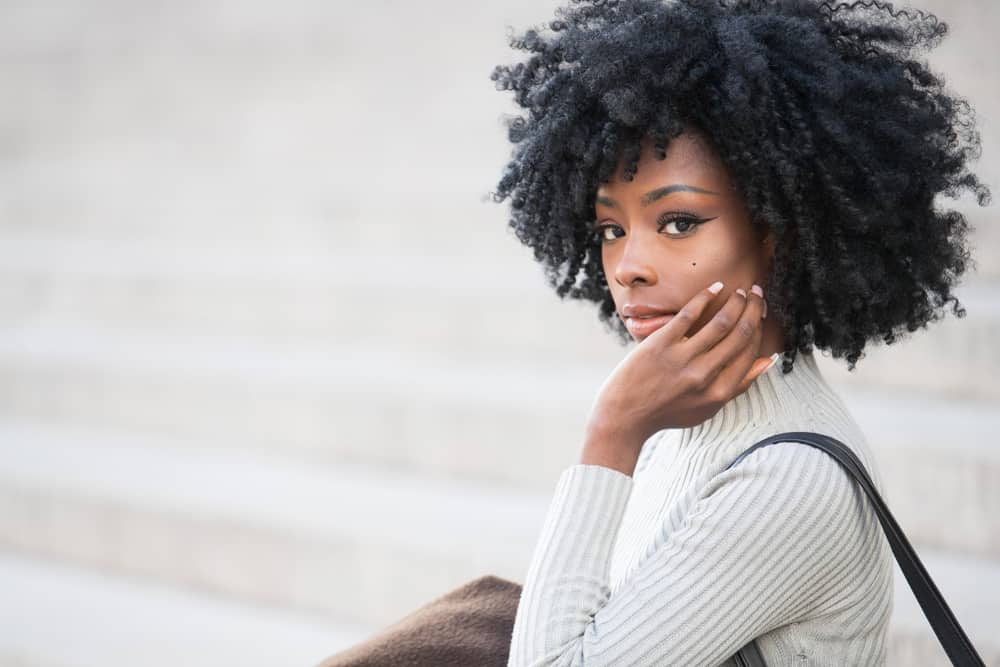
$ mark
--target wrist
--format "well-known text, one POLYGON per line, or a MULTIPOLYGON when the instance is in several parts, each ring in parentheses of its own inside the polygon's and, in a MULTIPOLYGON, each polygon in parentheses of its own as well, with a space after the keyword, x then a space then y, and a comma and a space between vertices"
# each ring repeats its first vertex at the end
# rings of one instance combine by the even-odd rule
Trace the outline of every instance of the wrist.
POLYGON ((584 433, 584 443, 614 442, 622 447, 639 450, 648 436, 643 434, 642 429, 637 427, 631 420, 620 418, 611 418, 600 415, 591 414, 587 422, 584 433))
POLYGON ((640 450, 646 438, 633 431, 598 421, 591 421, 586 428, 580 463, 603 466, 617 470, 629 476, 633 474, 640 450))

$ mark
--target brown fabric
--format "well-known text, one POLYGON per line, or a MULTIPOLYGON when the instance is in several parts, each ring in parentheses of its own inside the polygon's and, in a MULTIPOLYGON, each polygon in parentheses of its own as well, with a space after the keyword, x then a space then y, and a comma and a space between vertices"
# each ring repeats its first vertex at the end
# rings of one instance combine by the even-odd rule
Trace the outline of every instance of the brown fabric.
POLYGON ((492 575, 485 575, 461 586, 430 602, 364 642, 324 660, 318 667, 506 667, 515 617, 521 593, 521 585, 492 575))

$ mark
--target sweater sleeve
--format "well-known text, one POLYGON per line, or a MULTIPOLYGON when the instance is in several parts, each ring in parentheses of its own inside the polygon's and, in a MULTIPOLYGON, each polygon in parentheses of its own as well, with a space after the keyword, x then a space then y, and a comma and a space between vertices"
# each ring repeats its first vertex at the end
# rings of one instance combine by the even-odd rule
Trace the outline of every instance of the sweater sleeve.
POLYGON ((784 443, 756 450, 731 469, 717 474, 700 490, 681 523, 665 537, 612 596, 609 581, 610 558, 634 479, 616 470, 597 465, 575 464, 561 473, 529 567, 515 619, 508 667, 710 665, 723 663, 749 641, 815 610, 827 596, 841 595, 851 574, 840 560, 858 545, 858 520, 876 520, 860 514, 871 511, 854 482, 828 454, 810 447, 784 443))

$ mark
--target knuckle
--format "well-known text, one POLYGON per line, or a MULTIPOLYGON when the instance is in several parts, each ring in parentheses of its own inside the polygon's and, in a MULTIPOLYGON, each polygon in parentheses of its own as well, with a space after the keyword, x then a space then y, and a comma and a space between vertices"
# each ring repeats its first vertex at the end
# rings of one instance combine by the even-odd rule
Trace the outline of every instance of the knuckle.
POLYGON ((715 326, 720 330, 725 331, 731 328, 733 321, 732 316, 724 312, 720 311, 714 319, 715 326))
POLYGON ((755 331, 755 327, 749 322, 745 320, 741 320, 737 325, 737 329, 743 338, 748 339, 752 339, 754 335, 755 331))
POLYGON ((726 403, 728 399, 728 393, 722 388, 713 388, 708 395, 708 399, 715 405, 721 405, 726 403))
POLYGON ((693 322, 695 318, 695 314, 689 306, 685 306, 676 314, 674 319, 680 320, 684 322, 693 322))
POLYGON ((716 372, 703 372, 701 376, 701 382, 700 389, 703 394, 710 402, 715 403, 716 399, 717 388, 713 386, 718 375, 716 372))
POLYGON ((687 386, 697 391, 703 391, 707 386, 707 378, 704 372, 699 369, 688 367, 684 373, 685 377, 684 379, 687 386))

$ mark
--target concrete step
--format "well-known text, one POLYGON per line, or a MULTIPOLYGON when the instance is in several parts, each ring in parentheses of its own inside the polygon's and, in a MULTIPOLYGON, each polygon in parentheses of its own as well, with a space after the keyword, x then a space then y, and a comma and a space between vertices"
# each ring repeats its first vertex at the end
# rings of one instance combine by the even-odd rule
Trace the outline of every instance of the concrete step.
MULTIPOLYGON (((0 462, 0 541, 10 549, 148 577, 169 585, 197 588, 245 600, 316 613, 370 627, 383 627, 449 589, 486 572, 521 582, 549 500, 549 494, 529 494, 499 487, 394 474, 358 466, 317 467, 208 448, 190 450, 123 434, 99 434, 40 427, 28 430, 4 424, 0 462)), ((920 549, 922 561, 977 648, 992 665, 1000 665, 1000 645, 992 627, 1000 612, 1000 562, 920 549)), ((894 654, 923 657, 921 661, 892 664, 934 665, 933 638, 898 570, 892 642, 894 654)))
POLYGON ((184 446, 144 435, 6 423, 0 425, 0 543, 14 549, 145 576, 170 583, 274 605, 325 614, 348 623, 381 624, 397 618, 439 594, 487 572, 521 581, 543 518, 546 496, 496 485, 403 474, 367 466, 345 464, 319 466, 195 443, 184 446))
POLYGON ((549 369, 500 363, 474 365, 461 361, 416 358, 391 348, 288 345, 264 345, 258 340, 242 338, 114 337, 103 333, 56 335, 26 330, 0 336, 0 415, 31 418, 46 422, 134 429, 206 439, 227 446, 264 449, 316 460, 354 461, 513 483, 547 485, 576 451, 588 408, 607 371, 570 366, 549 369))
POLYGON ((0 552, 0 627, 0 663, 6 667, 122 667, 133 665, 148 667, 217 667, 221 665, 264 667, 287 664, 308 666, 367 637, 374 630, 367 626, 350 626, 312 615, 261 606, 163 585, 153 581, 83 568, 76 565, 9 552, 0 552))
MULTIPOLYGON (((986 665, 1000 667, 1000 637, 996 630, 996 621, 1000 616, 1000 568, 997 561, 966 557, 959 558, 921 548, 918 555, 946 602, 986 665)), ((890 633, 887 664, 902 667, 949 667, 953 664, 945 653, 915 598, 900 568, 896 564, 894 571, 896 589, 890 633)))
POLYGON ((624 352, 621 344, 598 320, 595 307, 579 302, 562 302, 546 284, 540 267, 514 246, 514 238, 497 241, 508 250, 491 256, 442 250, 437 255, 385 254, 378 258, 318 248, 275 251, 262 247, 192 247, 99 241, 21 240, 0 244, 0 327, 15 330, 27 325, 58 328, 93 327, 112 330, 182 334, 251 335, 278 342, 377 344, 419 355, 431 352, 454 359, 477 359, 487 354, 495 360, 537 359, 541 362, 616 362, 624 352))
POLYGON ((839 390, 853 416, 862 427, 878 461, 885 487, 884 499, 912 541, 923 546, 1000 559, 1000 524, 995 517, 1000 504, 1000 449, 996 447, 1000 424, 1000 412, 991 404, 859 390, 841 386, 839 390))
POLYGON ((546 3, 519 1, 485 7, 444 0, 436 8, 393 5, 393 20, 386 22, 384 5, 357 7, 293 3, 280 18, 264 3, 179 2, 169 12, 141 10, 104 0, 84 14, 3 7, 0 29, 5 47, 0 72, 14 103, 0 109, 0 123, 11 149, 0 163, 6 186, 0 195, 0 230, 51 230, 71 238, 179 238, 226 242, 249 237, 265 241, 318 238, 335 244, 356 234, 398 244, 408 239, 442 240, 458 247, 482 214, 455 211, 452 201, 487 210, 478 200, 495 186, 510 152, 500 115, 511 110, 510 96, 497 92, 488 76, 496 63, 512 58, 504 25, 538 19, 546 3), (432 17, 446 16, 460 27, 444 45, 432 17), (370 47, 371 34, 380 34, 393 48, 376 53, 370 47), (392 203, 392 218, 380 214, 386 200, 392 203), (68 122, 66 95, 72 95, 72 122, 68 122), (99 37, 80 38, 82 24, 99 37), (389 234, 370 233, 390 222, 389 234))
POLYGON ((1000 400, 1000 383, 996 379, 1000 369, 1000 348, 995 344, 1000 338, 1000 290, 988 283, 975 283, 961 286, 954 292, 968 314, 962 318, 955 317, 948 306, 943 319, 909 334, 891 345, 879 343, 870 346, 854 371, 848 371, 846 362, 840 360, 823 366, 830 379, 853 389, 869 387, 882 389, 889 393, 922 393, 941 398, 976 401, 987 400, 996 403, 1000 400))
MULTIPOLYGON (((378 258, 312 249, 284 255, 258 247, 220 249, 130 242, 91 241, 83 244, 51 238, 5 242, 0 248, 0 309, 9 330, 29 326, 69 329, 83 328, 196 335, 253 335, 269 341, 389 346, 416 355, 437 355, 453 359, 596 365, 611 368, 627 349, 598 320, 592 304, 560 301, 545 284, 541 271, 528 256, 484 259, 474 253, 419 257, 387 254, 378 258)), ((993 342, 1000 338, 1000 290, 987 283, 969 283, 956 291, 968 314, 962 319, 950 314, 892 345, 872 344, 853 373, 842 360, 831 365, 831 377, 850 386, 926 392, 946 396, 1000 400, 1000 349, 993 342)))
MULTIPOLYGON (((418 359, 383 349, 269 346, 247 339, 160 339, 148 337, 55 336, 26 331, 20 336, 0 336, 0 416, 59 425, 135 430, 206 442, 218 447, 257 451, 313 462, 356 462, 436 475, 501 483, 543 491, 566 465, 578 459, 583 424, 595 394, 608 371, 602 368, 490 365, 418 359)), ((1000 527, 986 531, 1000 502, 1000 459, 993 446, 1000 422, 996 404, 856 388, 834 383, 880 458, 891 506, 902 520, 913 522, 915 538, 970 553, 1000 556, 1000 527), (928 501, 927 488, 935 488, 934 504, 928 501)))

